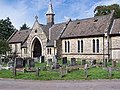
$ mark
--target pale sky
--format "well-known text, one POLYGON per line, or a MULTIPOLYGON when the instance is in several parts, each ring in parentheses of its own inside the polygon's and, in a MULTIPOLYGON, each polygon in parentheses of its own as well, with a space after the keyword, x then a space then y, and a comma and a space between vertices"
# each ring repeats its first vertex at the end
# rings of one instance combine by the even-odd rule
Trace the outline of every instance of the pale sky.
MULTIPOLYGON (((46 24, 46 17, 45 15, 47 11, 49 3, 50 0, 0 0, 0 19, 4 19, 9 16, 12 22, 15 27, 15 28, 19 29, 19 27, 23 25, 25 23, 30 27, 32 27, 35 20, 35 17, 36 15, 40 18, 38 19, 41 24, 46 24)), ((81 19, 91 17, 95 16, 94 15, 94 10, 96 6, 100 5, 104 5, 119 4, 120 6, 120 0, 52 0, 53 4, 53 6, 55 14, 55 23, 65 22, 66 20, 66 19, 70 18, 74 20, 75 19, 81 19)))

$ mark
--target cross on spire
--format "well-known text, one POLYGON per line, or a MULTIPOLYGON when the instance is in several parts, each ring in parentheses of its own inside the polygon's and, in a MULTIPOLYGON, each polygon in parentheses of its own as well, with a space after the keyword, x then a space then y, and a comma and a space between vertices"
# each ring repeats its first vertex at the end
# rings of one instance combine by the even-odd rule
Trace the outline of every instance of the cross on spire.
POLYGON ((38 16, 36 14, 35 19, 38 20, 38 16))

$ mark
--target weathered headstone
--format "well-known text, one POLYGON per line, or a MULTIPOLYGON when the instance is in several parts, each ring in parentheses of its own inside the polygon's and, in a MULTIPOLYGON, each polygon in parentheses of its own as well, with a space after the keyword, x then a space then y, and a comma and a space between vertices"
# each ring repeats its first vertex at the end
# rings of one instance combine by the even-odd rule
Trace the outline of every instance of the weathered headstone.
POLYGON ((116 61, 114 59, 112 62, 112 67, 116 67, 116 61))
POLYGON ((104 67, 107 67, 107 59, 104 59, 104 67))
POLYGON ((16 76, 17 74, 15 66, 13 69, 13 75, 16 76))
POLYGON ((67 57, 63 57, 62 60, 62 64, 67 64, 67 57))
POLYGON ((71 65, 73 66, 76 65, 76 58, 71 58, 70 66, 71 65))
POLYGON ((40 68, 36 68, 36 76, 39 76, 40 74, 40 68))
POLYGON ((14 68, 14 62, 13 61, 9 61, 7 64, 7 66, 12 68, 13 66, 14 68))
POLYGON ((81 63, 81 65, 85 65, 86 64, 86 60, 84 58, 81 63))
POLYGON ((60 67, 60 76, 61 78, 65 76, 66 73, 67 75, 67 67, 66 66, 64 67, 60 67))
POLYGON ((2 65, 0 65, 0 70, 2 70, 2 65))
POLYGON ((88 64, 85 64, 84 68, 84 72, 85 78, 86 80, 88 76, 88 64))
POLYGON ((108 67, 108 72, 109 74, 108 75, 110 79, 112 76, 112 68, 110 67, 108 67))
POLYGON ((28 67, 35 67, 35 64, 34 59, 30 59, 29 61, 28 59, 28 67))
POLYGON ((16 58, 15 61, 15 67, 18 68, 23 68, 23 59, 21 58, 16 58))
POLYGON ((41 56, 41 63, 44 63, 45 61, 45 57, 43 56, 41 56))
POLYGON ((47 66, 51 65, 52 63, 52 59, 48 59, 47 62, 47 66))

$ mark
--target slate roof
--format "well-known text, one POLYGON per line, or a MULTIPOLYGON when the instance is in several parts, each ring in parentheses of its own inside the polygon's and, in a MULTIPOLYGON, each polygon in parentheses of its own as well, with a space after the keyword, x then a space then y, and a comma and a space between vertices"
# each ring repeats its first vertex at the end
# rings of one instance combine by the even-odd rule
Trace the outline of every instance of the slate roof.
POLYGON ((107 25, 110 19, 110 15, 106 15, 104 16, 99 16, 91 18, 81 20, 77 20, 70 22, 66 29, 61 37, 62 38, 71 38, 72 36, 72 38, 84 36, 100 35, 104 34, 105 30, 106 29, 108 25, 107 25))
POLYGON ((10 43, 16 43, 21 42, 19 43, 24 43, 27 38, 29 35, 31 31, 29 28, 28 30, 24 30, 18 31, 7 41, 10 43))
POLYGON ((57 40, 58 39, 60 34, 61 34, 63 30, 66 25, 66 22, 63 23, 55 24, 50 28, 50 39, 47 46, 53 46, 54 44, 54 40, 57 40))
POLYGON ((112 35, 115 34, 120 34, 120 17, 119 19, 115 19, 113 23, 113 25, 111 33, 112 35))
POLYGON ((46 37, 49 38, 49 26, 47 25, 40 24, 41 28, 42 28, 44 33, 45 33, 46 37))

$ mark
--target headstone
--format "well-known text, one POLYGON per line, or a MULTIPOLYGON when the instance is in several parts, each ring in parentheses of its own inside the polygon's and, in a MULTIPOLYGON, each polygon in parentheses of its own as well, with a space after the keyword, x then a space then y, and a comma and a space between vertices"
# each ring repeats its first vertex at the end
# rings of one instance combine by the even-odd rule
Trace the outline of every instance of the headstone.
POLYGON ((0 65, 0 70, 2 70, 2 65, 0 65))
POLYGON ((57 58, 54 54, 53 58, 53 62, 56 63, 57 63, 57 58))
POLYGON ((45 57, 43 56, 41 56, 41 63, 44 63, 45 61, 45 57))
POLYGON ((115 67, 116 67, 116 61, 114 59, 112 62, 112 66, 115 67))
POLYGON ((67 57, 63 57, 62 60, 62 64, 67 64, 67 57))
POLYGON ((36 68, 36 76, 39 76, 40 68, 36 68))
POLYGON ((35 67, 35 64, 34 59, 30 59, 29 61, 28 59, 28 67, 35 67))
POLYGON ((13 75, 16 76, 17 74, 16 72, 16 68, 14 66, 13 71, 13 75))
POLYGON ((61 78, 65 76, 66 73, 67 75, 67 67, 66 66, 64 67, 60 67, 60 76, 61 78))
POLYGON ((48 59, 47 62, 47 66, 51 65, 52 63, 52 59, 48 59))
POLYGON ((84 69, 85 80, 88 76, 88 64, 85 64, 84 69))
POLYGON ((91 60, 91 65, 95 65, 96 64, 96 60, 91 60))
POLYGON ((23 59, 21 58, 16 58, 15 61, 15 67, 18 68, 23 68, 23 59))
POLYGON ((104 67, 107 67, 107 59, 104 59, 104 67))
POLYGON ((109 74, 108 75, 110 79, 112 76, 112 68, 110 67, 108 67, 108 70, 109 74))
POLYGON ((76 65, 76 58, 71 58, 70 66, 71 65, 73 66, 76 65))
POLYGON ((14 62, 13 61, 9 61, 7 64, 7 66, 12 68, 13 66, 14 68, 14 62))
POLYGON ((86 64, 86 60, 84 58, 81 63, 81 65, 85 65, 86 64))

